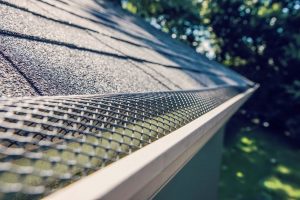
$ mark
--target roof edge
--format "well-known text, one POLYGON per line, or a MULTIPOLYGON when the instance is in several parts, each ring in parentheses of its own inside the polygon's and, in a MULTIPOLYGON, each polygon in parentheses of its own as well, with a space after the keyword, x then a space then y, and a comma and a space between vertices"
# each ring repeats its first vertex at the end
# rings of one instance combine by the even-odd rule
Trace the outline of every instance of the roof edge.
POLYGON ((253 93, 259 86, 257 85, 242 93, 238 94, 212 110, 193 121, 158 140, 106 167, 97 171, 86 177, 44 198, 48 200, 69 199, 133 199, 145 199, 150 198, 178 172, 208 141, 226 122, 253 93))

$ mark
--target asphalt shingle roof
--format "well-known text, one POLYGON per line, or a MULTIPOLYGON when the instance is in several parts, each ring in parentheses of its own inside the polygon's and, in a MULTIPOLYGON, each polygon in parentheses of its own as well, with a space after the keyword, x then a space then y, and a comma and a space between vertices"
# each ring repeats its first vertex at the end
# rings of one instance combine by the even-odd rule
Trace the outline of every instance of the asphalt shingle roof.
POLYGON ((220 85, 243 85, 251 84, 250 81, 220 65, 202 56, 186 45, 172 39, 167 35, 154 28, 142 20, 125 12, 115 5, 107 1, 77 0, 0 0, 0 96, 58 95, 83 94, 95 94, 127 92, 155 91, 189 89, 195 89, 220 85))

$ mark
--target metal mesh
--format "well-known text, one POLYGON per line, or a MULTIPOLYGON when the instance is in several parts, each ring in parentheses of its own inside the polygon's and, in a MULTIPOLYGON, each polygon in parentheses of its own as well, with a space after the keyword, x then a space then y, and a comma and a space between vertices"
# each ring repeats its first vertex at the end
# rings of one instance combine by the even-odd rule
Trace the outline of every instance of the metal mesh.
POLYGON ((0 199, 8 198, 27 199, 38 198, 103 167, 145 146, 190 122, 221 104, 238 93, 240 89, 233 87, 205 90, 128 94, 52 97, 36 97, 4 99, 0 100, 0 199))

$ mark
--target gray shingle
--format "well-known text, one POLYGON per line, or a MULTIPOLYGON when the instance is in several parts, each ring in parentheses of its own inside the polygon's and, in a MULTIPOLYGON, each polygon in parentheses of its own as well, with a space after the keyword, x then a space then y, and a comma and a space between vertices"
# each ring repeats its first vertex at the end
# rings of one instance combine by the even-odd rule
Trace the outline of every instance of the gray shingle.
POLYGON ((37 16, 32 15, 31 13, 25 12, 16 8, 13 8, 5 5, 1 5, 0 8, 1 18, 0 25, 1 29, 21 34, 25 34, 31 36, 36 36, 45 39, 56 41, 58 42, 71 44, 82 47, 86 47, 86 48, 109 52, 110 49, 104 45, 100 43, 92 37, 84 30, 57 23, 37 16))
POLYGON ((5 52, 20 69, 24 73, 33 80, 34 83, 43 95, 55 95, 108 93, 119 92, 130 92, 149 91, 164 90, 168 89, 151 77, 125 60, 114 57, 72 49, 62 46, 47 44, 41 42, 31 41, 24 39, 18 39, 6 36, 1 38, 1 44, 0 51, 5 52))
MULTIPOLYGON (((107 1, 94 1, 66 0, 62 1, 40 0, 0 0, 0 52, 10 59, 17 68, 31 81, 32 87, 37 89, 43 95, 59 95, 149 91, 188 89, 192 89, 222 85, 245 85, 253 83, 243 77, 198 54, 194 50, 162 33, 140 19, 129 14, 107 1)), ((18 94, 33 95, 37 93, 29 93, 21 87, 18 94)), ((0 64, 8 66, 1 58, 0 64)), ((2 84, 2 88, 9 87, 2 84)), ((0 73, 4 74, 4 69, 0 73)), ((6 95, 3 91, 1 95, 6 95)))
POLYGON ((10 62, 10 61, 5 58, 1 53, 0 55, 0 96, 8 96, 6 97, 15 96, 28 96, 37 95, 37 94, 28 82, 18 71, 10 62))

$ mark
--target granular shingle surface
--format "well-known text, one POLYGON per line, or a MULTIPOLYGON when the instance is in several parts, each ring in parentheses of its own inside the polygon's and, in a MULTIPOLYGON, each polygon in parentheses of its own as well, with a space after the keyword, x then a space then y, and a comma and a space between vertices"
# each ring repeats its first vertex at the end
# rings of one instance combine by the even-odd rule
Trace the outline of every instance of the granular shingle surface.
POLYGON ((73 0, 56 1, 46 0, 0 0, 0 62, 1 66, 0 73, 1 77, 0 96, 58 95, 85 94, 97 94, 127 92, 136 92, 193 89, 223 85, 244 85, 251 84, 250 81, 214 62, 210 61, 182 43, 173 40, 165 34, 157 30, 141 19, 131 15, 109 1, 95 1, 89 0, 85 1, 73 0))
POLYGON ((37 94, 31 86, 29 82, 24 77, 12 64, 11 61, 6 59, 1 53, 0 56, 0 96, 9 96, 7 97, 14 96, 26 96, 37 95, 37 94))

